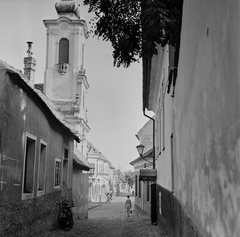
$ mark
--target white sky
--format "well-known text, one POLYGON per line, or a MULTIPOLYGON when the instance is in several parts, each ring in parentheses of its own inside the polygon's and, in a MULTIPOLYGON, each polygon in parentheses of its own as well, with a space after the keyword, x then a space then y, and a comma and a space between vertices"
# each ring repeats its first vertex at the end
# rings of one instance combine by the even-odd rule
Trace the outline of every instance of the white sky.
MULTIPOLYGON (((121 168, 124 171, 134 168, 128 163, 139 157, 135 146, 139 144, 135 135, 148 120, 142 113, 142 67, 141 63, 135 63, 126 69, 113 67, 112 49, 110 42, 104 42, 100 39, 94 38, 90 36, 87 41, 86 50, 86 60, 85 65, 87 78, 90 85, 88 92, 88 123, 91 129, 87 136, 88 140, 117 168, 121 168)), ((55 8, 55 4, 58 0, 0 0, 0 59, 6 62, 16 68, 23 71, 23 58, 27 56, 27 41, 33 41, 33 56, 37 61, 35 79, 35 83, 44 81, 44 76, 46 53, 46 29, 43 23, 43 19, 55 19, 57 15, 55 8)), ((91 16, 87 13, 88 7, 83 5, 81 0, 74 0, 81 4, 80 11, 81 17, 88 24, 91 16)))

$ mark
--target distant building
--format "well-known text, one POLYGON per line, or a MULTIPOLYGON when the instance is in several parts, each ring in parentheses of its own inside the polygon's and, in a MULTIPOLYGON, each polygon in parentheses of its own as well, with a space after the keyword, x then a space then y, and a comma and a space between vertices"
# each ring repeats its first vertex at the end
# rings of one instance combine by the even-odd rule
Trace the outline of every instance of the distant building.
POLYGON ((149 120, 138 132, 136 136, 138 139, 140 144, 144 145, 144 149, 142 157, 138 157, 138 158, 130 162, 130 164, 134 166, 135 180, 135 186, 134 184, 135 190, 134 189, 135 196, 135 208, 144 212, 150 215, 151 213, 151 182, 149 181, 141 181, 140 172, 140 168, 142 172, 142 170, 146 170, 154 168, 153 167, 153 124, 152 120, 149 120))
POLYGON ((121 192, 126 192, 128 191, 128 187, 126 179, 124 173, 119 169, 117 170, 115 170, 115 174, 117 182, 117 189, 116 191, 118 196, 121 192))
POLYGON ((89 200, 93 202, 99 201, 100 196, 101 194, 101 201, 106 201, 106 194, 110 192, 116 193, 116 186, 114 172, 115 169, 108 159, 103 156, 97 149, 98 148, 94 147, 89 141, 88 145, 89 149, 88 156, 88 160, 92 167, 90 171, 89 178, 89 200))

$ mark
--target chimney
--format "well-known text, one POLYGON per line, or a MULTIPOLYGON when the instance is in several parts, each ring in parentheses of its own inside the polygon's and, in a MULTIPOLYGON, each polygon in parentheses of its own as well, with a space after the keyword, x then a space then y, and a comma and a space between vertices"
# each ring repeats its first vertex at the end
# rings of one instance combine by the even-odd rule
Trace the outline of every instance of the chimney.
POLYGON ((28 46, 28 50, 27 51, 28 57, 24 57, 24 74, 29 80, 32 86, 33 84, 34 86, 34 80, 35 72, 36 60, 32 57, 32 53, 33 54, 31 50, 32 50, 32 42, 27 42, 28 46))

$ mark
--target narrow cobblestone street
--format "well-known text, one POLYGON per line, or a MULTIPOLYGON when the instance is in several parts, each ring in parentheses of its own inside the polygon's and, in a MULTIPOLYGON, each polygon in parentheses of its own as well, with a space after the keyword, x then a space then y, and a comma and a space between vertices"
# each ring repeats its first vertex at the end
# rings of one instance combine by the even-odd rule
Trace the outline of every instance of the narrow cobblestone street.
MULTIPOLYGON (((59 237, 63 236, 80 237, 80 236, 87 237, 158 237, 164 237, 167 235, 164 235, 158 226, 151 225, 151 221, 149 215, 144 215, 134 210, 130 217, 128 217, 124 208, 126 198, 124 194, 124 196, 117 197, 109 204, 103 203, 99 206, 93 206, 89 211, 89 220, 82 220, 75 222, 74 227, 69 231, 64 231, 60 229, 50 232, 43 237, 59 237)), ((134 207, 134 197, 131 197, 132 201, 134 207)))

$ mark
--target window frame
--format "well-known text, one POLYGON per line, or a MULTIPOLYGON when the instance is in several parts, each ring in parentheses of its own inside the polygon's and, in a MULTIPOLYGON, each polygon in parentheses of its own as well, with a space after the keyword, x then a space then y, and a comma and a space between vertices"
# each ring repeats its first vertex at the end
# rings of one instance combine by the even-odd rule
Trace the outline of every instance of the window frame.
POLYGON ((139 188, 138 186, 139 190, 139 194, 138 197, 141 198, 142 187, 141 182, 143 182, 139 180, 139 188))
POLYGON ((58 51, 58 64, 69 64, 69 60, 70 56, 69 58, 70 46, 70 42, 68 38, 63 37, 59 40, 58 51), (60 47, 66 47, 62 45, 64 44, 60 42, 63 42, 64 41, 68 42, 67 47, 66 51, 67 49, 66 55, 68 56, 63 56, 62 53, 65 49, 61 49, 60 47), (61 59, 63 58, 64 60, 61 59), (60 53, 61 51, 61 55, 60 53))
POLYGON ((61 179, 62 167, 62 163, 61 159, 57 158, 55 158, 54 163, 54 189, 60 189, 61 187, 61 179), (60 174, 58 174, 59 176, 59 182, 57 186, 56 183, 56 163, 58 162, 60 163, 59 167, 60 165, 60 174))
POLYGON ((92 168, 89 170, 89 176, 94 176, 95 174, 95 163, 90 163, 92 168))
POLYGON ((45 190, 46 176, 47 159, 47 142, 46 142, 41 139, 40 138, 39 147, 38 161, 38 165, 37 182, 37 196, 41 196, 41 195, 45 194, 45 190), (46 150, 45 155, 45 161, 44 170, 43 185, 43 189, 41 190, 39 190, 40 174, 40 170, 41 154, 41 149, 42 145, 44 145, 46 150))
POLYGON ((24 154, 23 161, 22 186, 22 200, 33 198, 35 189, 35 179, 36 171, 35 173, 36 160, 37 142, 37 137, 27 132, 25 134, 24 154), (32 191, 33 192, 29 193, 24 192, 25 183, 26 175, 25 176, 26 167, 27 145, 28 139, 30 139, 34 141, 35 145, 34 150, 33 167, 33 172, 32 179, 33 177, 32 184, 32 191))
MULTIPOLYGON (((61 167, 62 173, 60 170, 60 178, 61 176, 60 184, 62 181, 62 188, 68 188, 69 172, 69 147, 66 145, 64 145, 63 154, 63 161, 61 165, 63 166, 61 167), (66 184, 63 184, 63 182, 66 182, 66 184), (67 152, 67 158, 66 155, 66 150, 67 152)), ((55 185, 55 182, 54 183, 55 185)))
POLYGON ((138 181, 137 180, 138 176, 136 174, 135 176, 135 195, 137 198, 138 194, 138 181))

